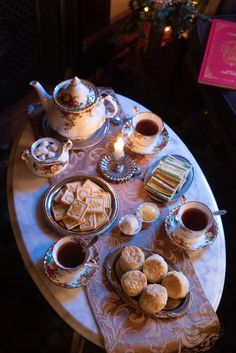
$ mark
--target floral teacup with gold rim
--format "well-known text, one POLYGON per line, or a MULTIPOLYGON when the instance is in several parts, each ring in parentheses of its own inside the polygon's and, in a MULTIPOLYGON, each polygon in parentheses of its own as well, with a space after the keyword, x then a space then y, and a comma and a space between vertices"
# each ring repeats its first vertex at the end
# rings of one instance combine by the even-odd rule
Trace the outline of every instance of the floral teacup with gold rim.
POLYGON ((150 146, 156 146, 164 128, 164 124, 162 119, 157 115, 151 112, 140 112, 135 115, 132 120, 129 121, 122 129, 122 134, 124 138, 136 146, 135 150, 140 148, 146 150, 150 149, 150 146))

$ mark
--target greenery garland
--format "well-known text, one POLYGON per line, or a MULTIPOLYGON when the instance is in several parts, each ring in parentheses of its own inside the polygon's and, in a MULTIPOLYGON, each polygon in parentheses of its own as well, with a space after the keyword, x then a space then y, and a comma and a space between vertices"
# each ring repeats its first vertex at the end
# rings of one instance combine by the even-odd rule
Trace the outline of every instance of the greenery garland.
POLYGON ((131 19, 125 29, 130 33, 135 31, 139 36, 146 36, 145 29, 147 24, 159 27, 159 30, 162 34, 168 26, 172 31, 172 35, 178 38, 183 37, 190 32, 193 27, 196 18, 200 18, 207 19, 208 17, 204 16, 200 11, 201 6, 206 4, 207 0, 129 0, 129 6, 131 10, 131 19))

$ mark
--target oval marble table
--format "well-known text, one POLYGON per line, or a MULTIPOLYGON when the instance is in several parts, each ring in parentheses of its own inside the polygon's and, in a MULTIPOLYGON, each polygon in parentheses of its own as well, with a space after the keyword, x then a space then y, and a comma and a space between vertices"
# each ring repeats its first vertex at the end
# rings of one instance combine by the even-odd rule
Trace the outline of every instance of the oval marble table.
MULTIPOLYGON (((49 181, 44 178, 37 177, 29 172, 20 157, 22 151, 34 141, 31 125, 28 123, 24 128, 13 146, 8 174, 8 190, 9 210, 11 222, 17 244, 25 265, 34 281, 46 299, 58 314, 73 328, 75 332, 81 335, 99 346, 103 346, 102 338, 99 332, 84 289, 80 288, 70 290, 55 285, 44 275, 43 264, 44 256, 49 246, 59 238, 56 234, 47 227, 40 208, 40 200, 49 186, 49 181)), ((212 306, 216 310, 220 301, 224 284, 226 261, 224 233, 220 216, 216 218, 219 230, 218 237, 211 247, 193 252, 188 252, 203 289, 212 306)), ((193 163, 195 175, 193 183, 185 195, 190 200, 199 200, 206 203, 213 211, 218 209, 214 196, 204 175, 196 161, 181 139, 166 125, 170 139, 166 148, 157 155, 150 157, 150 162, 166 154, 176 154, 183 155, 193 163)), ((121 95, 117 95, 125 113, 130 114, 134 105, 139 104, 121 95)), ((168 205, 169 209, 175 207, 179 202, 168 205)), ((141 110, 148 110, 143 107, 140 106, 141 110)))

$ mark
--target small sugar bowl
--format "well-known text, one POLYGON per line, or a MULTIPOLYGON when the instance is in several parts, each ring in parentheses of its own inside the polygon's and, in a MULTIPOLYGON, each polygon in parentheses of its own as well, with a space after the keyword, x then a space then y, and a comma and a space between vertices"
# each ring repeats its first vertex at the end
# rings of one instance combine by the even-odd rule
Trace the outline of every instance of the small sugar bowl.
POLYGON ((38 176, 45 177, 52 177, 58 174, 63 171, 66 167, 68 163, 69 159, 69 151, 72 147, 72 142, 69 140, 63 143, 53 138, 47 137, 36 140, 30 147, 25 149, 22 154, 21 157, 25 162, 29 170, 34 174, 38 176))

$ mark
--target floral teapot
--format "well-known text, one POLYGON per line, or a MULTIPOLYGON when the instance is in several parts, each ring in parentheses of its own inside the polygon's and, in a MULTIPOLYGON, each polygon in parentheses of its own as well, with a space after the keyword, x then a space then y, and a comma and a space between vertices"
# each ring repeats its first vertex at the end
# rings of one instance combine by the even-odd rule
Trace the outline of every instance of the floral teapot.
POLYGON ((31 81, 30 85, 36 89, 39 95, 42 104, 46 112, 48 121, 51 128, 64 137, 72 139, 87 139, 101 127, 107 118, 111 118, 117 114, 118 108, 115 99, 109 95, 99 96, 97 88, 90 82, 74 77, 73 79, 67 80, 60 83, 54 88, 53 95, 49 95, 38 81, 31 81), (105 101, 107 101, 112 104, 113 112, 106 112, 105 101))

